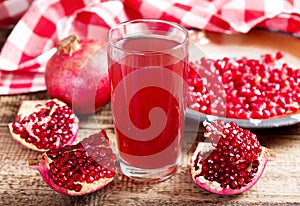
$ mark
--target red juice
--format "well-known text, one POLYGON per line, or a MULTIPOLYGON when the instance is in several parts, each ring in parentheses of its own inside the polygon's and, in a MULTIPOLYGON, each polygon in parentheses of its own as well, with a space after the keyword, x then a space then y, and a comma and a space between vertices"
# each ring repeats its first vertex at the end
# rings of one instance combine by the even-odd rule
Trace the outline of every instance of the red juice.
POLYGON ((142 37, 123 40, 119 44, 124 50, 137 51, 115 61, 111 60, 109 71, 111 86, 112 106, 118 150, 121 160, 127 164, 138 168, 149 169, 155 169, 177 164, 178 159, 181 153, 181 148, 183 131, 185 104, 185 91, 186 69, 187 56, 182 59, 176 58, 177 53, 170 49, 179 44, 177 42, 167 39, 142 37))

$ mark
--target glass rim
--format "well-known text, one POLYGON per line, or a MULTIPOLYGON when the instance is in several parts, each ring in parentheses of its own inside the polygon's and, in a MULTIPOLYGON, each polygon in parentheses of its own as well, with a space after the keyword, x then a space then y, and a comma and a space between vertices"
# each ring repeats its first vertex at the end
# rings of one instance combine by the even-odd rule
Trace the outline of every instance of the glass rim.
POLYGON ((121 50, 127 53, 142 54, 152 54, 170 51, 176 50, 185 46, 189 41, 189 34, 186 28, 179 24, 175 22, 164 20, 152 18, 139 18, 141 19, 137 19, 125 21, 118 24, 109 29, 109 30, 107 33, 107 44, 116 49, 121 50), (125 49, 121 47, 116 45, 111 39, 110 36, 113 31, 114 30, 127 24, 135 23, 139 23, 137 22, 158 22, 167 24, 173 26, 173 27, 178 29, 183 32, 184 36, 184 41, 180 42, 177 43, 179 44, 171 48, 160 50, 162 51, 140 51, 128 49, 125 49))

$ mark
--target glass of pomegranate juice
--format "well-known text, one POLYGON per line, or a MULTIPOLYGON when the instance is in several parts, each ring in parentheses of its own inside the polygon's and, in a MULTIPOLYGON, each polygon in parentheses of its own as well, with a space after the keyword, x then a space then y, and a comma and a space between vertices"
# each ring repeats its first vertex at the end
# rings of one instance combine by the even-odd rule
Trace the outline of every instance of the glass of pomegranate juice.
POLYGON ((107 50, 109 70, 109 75, 111 87, 111 102, 116 138, 121 170, 127 176, 136 180, 145 181, 162 181, 175 174, 181 155, 184 121, 185 105, 188 52, 188 35, 187 30, 175 23, 156 19, 137 19, 130 21, 124 22, 110 29, 107 37, 108 45, 107 50))

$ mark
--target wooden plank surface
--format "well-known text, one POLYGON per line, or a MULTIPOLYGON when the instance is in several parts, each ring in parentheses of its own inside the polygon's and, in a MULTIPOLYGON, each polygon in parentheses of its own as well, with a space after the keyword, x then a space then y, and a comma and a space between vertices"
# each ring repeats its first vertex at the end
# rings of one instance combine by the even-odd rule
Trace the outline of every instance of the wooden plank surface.
MULTIPOLYGON (((179 170, 175 176, 164 182, 157 184, 152 184, 136 183, 129 179, 119 173, 114 182, 103 189, 94 193, 80 197, 68 197, 56 193, 46 186, 37 172, 31 169, 27 165, 27 159, 36 157, 38 153, 24 148, 12 140, 7 127, 7 123, 13 120, 21 100, 28 99, 48 99, 48 95, 44 92, 31 94, 8 96, 1 96, 0 105, 0 195, 0 205, 150 205, 156 205, 159 203, 165 205, 192 205, 196 204, 211 205, 217 204, 228 205, 262 205, 266 204, 275 205, 283 205, 300 204, 300 187, 299 183, 300 177, 300 155, 299 151, 300 143, 300 125, 296 125, 288 127, 266 130, 260 130, 254 131, 260 138, 262 145, 266 146, 277 152, 277 159, 268 165, 267 171, 257 185, 249 191, 241 195, 225 197, 211 194, 202 190, 193 184, 189 176, 189 157, 195 147, 195 143, 203 138, 202 134, 204 129, 195 122, 187 118, 186 124, 184 146, 184 151, 179 170)), ((107 105, 93 117, 83 119, 80 126, 79 139, 100 129, 107 129, 109 136, 114 139, 110 108, 111 106, 107 105)))
MULTIPOLYGON (((14 120, 21 101, 31 99, 45 99, 49 98, 46 92, 35 93, 9 96, 0 96, 0 205, 24 205, 28 206, 33 205, 96 205, 207 205, 300 205, 300 124, 280 128, 253 130, 259 137, 262 145, 274 150, 277 154, 277 161, 270 162, 266 172, 261 179, 251 190, 246 192, 241 195, 229 196, 221 196, 211 194, 201 189, 194 184, 190 178, 189 171, 189 158, 195 147, 196 142, 203 140, 203 126, 197 122, 190 119, 186 120, 183 155, 181 161, 179 169, 176 175, 164 182, 157 184, 136 183, 124 176, 119 171, 113 183, 102 189, 91 194, 78 197, 70 197, 58 194, 50 189, 43 181, 37 172, 31 169, 27 165, 27 159, 35 157, 39 154, 24 148, 12 140, 11 136, 8 130, 7 124, 14 120)), ((87 118, 81 119, 79 134, 80 139, 101 129, 106 129, 113 142, 114 137, 110 105, 106 105, 102 110, 87 118)), ((208 51, 214 47, 210 47, 206 50, 208 51)), ((299 44, 298 40, 294 45, 299 44)))

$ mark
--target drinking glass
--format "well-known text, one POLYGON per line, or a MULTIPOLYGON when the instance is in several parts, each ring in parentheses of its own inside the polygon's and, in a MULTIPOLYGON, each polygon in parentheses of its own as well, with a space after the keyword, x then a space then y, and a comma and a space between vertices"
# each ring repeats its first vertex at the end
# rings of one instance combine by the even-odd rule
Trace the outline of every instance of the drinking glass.
POLYGON ((108 45, 107 50, 110 83, 111 87, 111 102, 118 153, 122 172, 127 176, 136 180, 145 181, 161 181, 170 177, 175 174, 179 163, 182 151, 182 143, 184 124, 184 116, 186 105, 186 94, 187 88, 186 84, 188 55, 188 33, 186 29, 176 23, 157 19, 137 19, 131 21, 123 22, 110 29, 107 36, 108 45))

